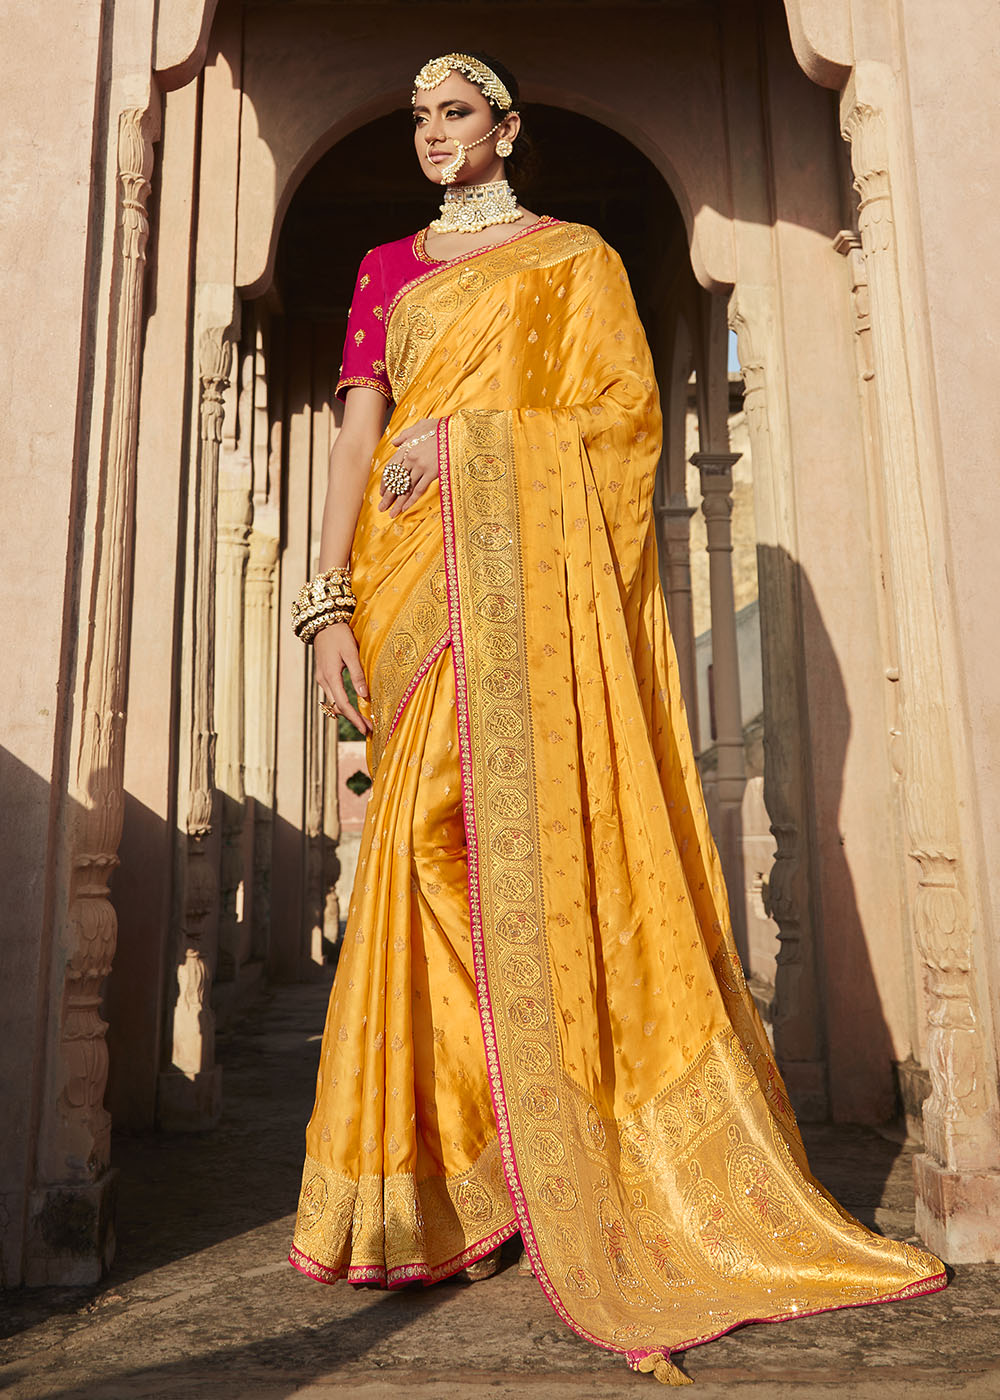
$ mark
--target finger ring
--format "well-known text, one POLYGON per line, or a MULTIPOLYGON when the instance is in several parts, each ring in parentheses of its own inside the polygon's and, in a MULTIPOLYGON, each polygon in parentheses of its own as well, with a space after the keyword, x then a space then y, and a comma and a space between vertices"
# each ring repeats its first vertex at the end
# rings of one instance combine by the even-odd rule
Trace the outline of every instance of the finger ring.
POLYGON ((326 701, 321 701, 321 708, 328 717, 335 718, 339 716, 339 711, 335 703, 326 701))
POLYGON ((409 469, 399 462, 389 462, 383 470, 382 478, 383 488, 397 496, 404 496, 410 491, 412 483, 411 476, 409 469))

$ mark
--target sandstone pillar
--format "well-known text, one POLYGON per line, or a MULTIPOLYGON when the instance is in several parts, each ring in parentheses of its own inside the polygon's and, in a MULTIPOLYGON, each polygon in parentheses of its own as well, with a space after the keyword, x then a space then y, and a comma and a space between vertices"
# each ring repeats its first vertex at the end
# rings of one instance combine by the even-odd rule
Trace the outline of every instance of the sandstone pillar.
POLYGON ((254 361, 253 353, 242 353, 239 366, 239 391, 231 395, 228 433, 224 433, 219 472, 216 585, 216 659, 214 703, 218 733, 216 776, 221 805, 220 911, 217 980, 236 982, 249 950, 244 914, 246 902, 243 838, 246 801, 244 782, 244 683, 245 589, 252 518, 252 470, 249 447, 254 361))
POLYGON ((899 654, 901 729, 898 739, 908 854, 914 863, 913 936, 923 969, 928 1003, 928 1057, 932 1092, 923 1109, 926 1153, 916 1160, 917 1228, 928 1244, 954 1262, 1000 1258, 1000 1172, 998 1162, 996 1066, 989 1038, 990 1013, 981 996, 986 977, 973 955, 976 916, 960 836, 959 799, 951 726, 959 722, 960 706, 952 702, 946 670, 942 612, 934 587, 939 570, 929 522, 940 519, 940 483, 927 467, 913 406, 914 380, 900 279, 891 175, 892 79, 874 64, 848 85, 843 98, 843 134, 849 142, 860 204, 859 223, 870 297, 876 409, 883 468, 899 654))
POLYGON ((110 1169, 110 1117, 103 1106, 108 1066, 105 1023, 100 1014, 103 986, 115 950, 117 922, 107 889, 122 832, 125 705, 131 590, 137 417, 150 182, 159 104, 122 110, 118 119, 115 246, 111 332, 114 343, 104 390, 104 448, 94 492, 101 505, 94 546, 85 561, 86 576, 81 580, 79 632, 88 639, 80 659, 68 800, 64 807, 69 859, 67 905, 59 914, 60 944, 50 1003, 59 1019, 54 1063, 49 1064, 38 1132, 38 1169, 29 1204, 26 1277, 28 1284, 82 1284, 96 1281, 114 1253, 114 1174, 110 1169))
POLYGON ((657 531, 661 558, 664 562, 666 604, 677 655, 681 686, 695 750, 699 752, 697 685, 692 594, 690 524, 695 508, 687 504, 686 497, 675 493, 670 496, 667 503, 656 506, 657 531))
POLYGON ((219 929, 218 818, 215 784, 216 736, 214 726, 215 603, 217 551, 217 508, 219 452, 232 353, 231 328, 216 325, 203 331, 199 343, 200 423, 195 496, 195 553, 192 606, 189 773, 185 828, 181 843, 182 883, 176 997, 173 1008, 171 1064, 160 1080, 160 1121, 169 1130, 197 1130, 214 1126, 221 1110, 221 1070, 215 1061, 215 1017, 211 999, 219 929))
POLYGON ((280 535, 281 423, 276 407, 280 402, 279 383, 275 382, 275 337, 269 333, 266 342, 260 307, 256 303, 255 383, 251 455, 253 472, 253 523, 250 537, 246 587, 245 694, 245 786, 252 829, 252 886, 250 904, 250 957, 263 965, 269 947, 271 923, 271 874, 273 851, 275 788, 275 727, 277 696, 277 606, 280 535))
POLYGON ((718 754, 717 785, 718 798, 723 807, 739 809, 746 781, 732 563, 732 468, 742 454, 715 452, 698 452, 690 460, 699 469, 709 557, 713 680, 716 727, 715 746, 718 754))

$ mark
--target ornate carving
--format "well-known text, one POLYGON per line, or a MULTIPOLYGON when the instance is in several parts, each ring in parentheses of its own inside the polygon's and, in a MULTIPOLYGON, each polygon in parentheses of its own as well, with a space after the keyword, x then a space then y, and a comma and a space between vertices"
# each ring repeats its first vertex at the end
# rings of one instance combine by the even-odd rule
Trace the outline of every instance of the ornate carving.
POLYGON ((103 981, 110 970, 118 926, 108 895, 108 878, 116 864, 122 826, 126 675, 134 526, 134 495, 144 273, 149 226, 147 210, 157 113, 145 108, 129 108, 119 115, 117 156, 118 242, 112 322, 114 346, 106 390, 106 442, 96 496, 102 504, 91 578, 81 589, 90 606, 79 630, 90 638, 83 665, 80 737, 69 785, 74 814, 71 832, 71 867, 66 936, 66 967, 62 1001, 60 1090, 57 1117, 45 1155, 47 1179, 83 1183, 96 1179, 108 1165, 110 1119, 103 1106, 107 1075, 106 1025, 100 1014, 103 981))
POLYGON ((890 192, 886 112, 855 101, 844 118, 843 135, 848 140, 860 203, 859 224, 870 295, 875 394, 883 468, 899 654, 901 726, 899 750, 909 854, 919 871, 913 904, 914 938, 925 969, 929 1006, 928 1052, 932 1091, 923 1108, 927 1149, 948 1169, 974 1171, 993 1164, 989 1098, 972 970, 972 913, 965 894, 958 835, 957 796, 940 633, 933 589, 935 579, 917 427, 914 414, 890 192))
POLYGON ((746 781, 732 566, 732 468, 742 454, 725 452, 697 452, 690 460, 699 470, 709 557, 713 670, 717 735, 716 744, 718 767, 717 789, 720 802, 725 806, 737 808, 742 799, 746 781))
POLYGON ((271 928, 271 878, 275 784, 275 699, 277 688, 277 570, 279 551, 280 517, 278 504, 282 445, 280 417, 271 418, 268 389, 279 377, 274 360, 277 347, 272 337, 265 338, 265 324, 258 315, 255 339, 255 376, 252 443, 254 520, 250 538, 246 588, 245 639, 245 789, 253 804, 253 862, 251 912, 251 957, 261 960, 266 956, 271 928))
POLYGON ((241 936, 240 890, 244 880, 243 835, 245 815, 244 763, 244 685, 245 587, 253 513, 250 445, 254 360, 253 353, 244 353, 240 361, 240 388, 234 411, 230 411, 231 432, 223 438, 219 478, 217 530, 215 720, 218 733, 216 782, 221 795, 220 913, 217 979, 232 979, 250 950, 241 936))
POLYGON ((194 564, 191 737, 185 872, 178 975, 179 993, 173 1016, 172 1064, 189 1078, 214 1070, 214 1017, 210 1000, 218 927, 218 877, 210 851, 213 825, 216 737, 214 725, 215 592, 217 553, 216 521, 219 455, 232 352, 229 327, 215 327, 205 330, 199 339, 200 403, 200 432, 197 487, 196 553, 194 564))
POLYGON ((277 508, 270 505, 257 505, 251 530, 246 585, 245 649, 246 688, 245 785, 247 796, 253 799, 254 828, 251 957, 264 958, 269 940, 271 907, 270 876, 272 860, 275 769, 274 697, 276 688, 275 614, 279 544, 277 508))

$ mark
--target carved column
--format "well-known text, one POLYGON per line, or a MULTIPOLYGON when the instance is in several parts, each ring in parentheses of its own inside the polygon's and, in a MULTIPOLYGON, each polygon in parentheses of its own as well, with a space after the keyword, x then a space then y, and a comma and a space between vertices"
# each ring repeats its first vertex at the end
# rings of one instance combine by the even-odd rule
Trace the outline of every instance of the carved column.
POLYGON ((699 470, 702 495, 702 509, 706 522, 711 612, 712 654, 718 763, 717 772, 717 790, 720 804, 738 809, 746 783, 732 561, 732 468, 742 454, 697 452, 689 459, 699 470))
POLYGON ((953 1261, 1000 1258, 1000 1175, 997 1171, 997 1090, 987 1034, 988 1018, 981 1015, 973 957, 974 917, 959 835, 958 796, 949 727, 958 722, 959 707, 948 703, 933 543, 927 520, 939 518, 935 481, 922 467, 925 453, 917 429, 894 223, 886 110, 860 100, 851 89, 846 96, 843 134, 849 142, 860 206, 859 223, 870 297, 875 394, 885 488, 888 540, 899 652, 901 731, 898 741, 908 852, 917 875, 912 908, 914 939, 923 967, 928 1005, 928 1057, 932 1090, 923 1111, 926 1154, 916 1159, 917 1228, 930 1245, 953 1261))
POLYGON ((216 565, 218 466, 224 416, 224 391, 228 388, 232 346, 227 326, 205 330, 199 340, 200 426, 196 496, 196 545, 193 586, 193 673, 191 679, 191 733, 188 795, 182 856, 183 884, 176 1003, 173 1010, 171 1067, 160 1078, 160 1119, 164 1127, 176 1130, 196 1130, 214 1126, 221 1109, 221 1071, 215 1062, 215 1019, 211 1001, 219 924, 216 824, 214 698, 216 565))
POLYGON ((275 789, 275 725, 277 690, 278 565, 280 542, 280 470, 282 447, 280 418, 275 408, 282 400, 273 379, 277 372, 275 336, 269 334, 266 354, 264 326, 258 306, 255 338, 253 420, 251 451, 253 474, 253 526, 250 537, 246 592, 245 686, 245 785, 252 821, 251 959, 264 963, 270 939, 275 789))
MULTIPOLYGON (((863 440, 873 548, 882 585, 877 590, 879 634, 884 665, 886 714, 890 761, 898 792, 904 772, 900 742, 901 724, 897 635, 889 576, 886 513, 882 476, 874 386, 875 374, 872 341, 871 303, 867 268, 860 238, 851 230, 840 230, 833 242, 834 249, 846 259, 852 303, 855 351, 862 415, 863 440)), ((925 1030, 919 1004, 922 993, 918 989, 912 941, 903 940, 904 971, 908 993, 908 1013, 911 1055, 896 1067, 908 1133, 922 1141, 921 1104, 930 1091, 929 1074, 923 1062, 925 1030)), ((900 906, 905 908, 907 897, 905 872, 900 871, 900 906)), ((902 813, 896 810, 896 840, 902 850, 902 813)))
POLYGON ((699 469, 703 514, 706 524, 706 546, 709 557, 709 584, 711 617, 712 691, 714 701, 716 770, 713 786, 718 808, 718 840, 728 886, 734 897, 730 900, 734 939, 746 969, 750 969, 746 927, 742 851, 741 807, 746 781, 732 561, 732 467, 741 454, 705 451, 694 454, 690 460, 699 469))
POLYGON ((251 957, 256 960, 266 957, 271 919, 271 871, 273 832, 275 741, 276 649, 274 643, 279 543, 277 509, 269 505, 256 507, 250 539, 246 591, 246 750, 245 789, 253 804, 253 887, 251 903, 251 957))
POLYGON ((777 848, 764 895, 765 911, 778 925, 773 1028, 775 1048, 797 1115, 810 1122, 828 1118, 827 1066, 817 974, 814 917, 810 893, 810 861, 807 823, 806 744, 803 727, 806 710, 798 569, 790 545, 793 532, 790 453, 784 407, 779 395, 780 354, 773 337, 774 316, 769 287, 738 287, 730 303, 730 325, 737 335, 739 358, 745 385, 744 404, 751 444, 758 515, 758 565, 764 713, 764 798, 777 848))
POLYGON ((245 903, 243 841, 245 809, 244 768, 244 650, 245 588, 252 517, 252 471, 249 449, 253 364, 252 353, 241 357, 242 380, 237 401, 230 403, 231 442, 224 438, 219 473, 216 582, 216 632, 215 711, 218 734, 216 778, 221 804, 219 950, 216 980, 236 980, 250 949, 242 918, 245 903))
POLYGON ((699 751, 696 659, 695 655, 690 548, 690 524, 695 508, 687 504, 686 497, 673 493, 666 504, 655 506, 661 558, 664 562, 666 604, 677 655, 680 680, 695 751, 699 751))
POLYGON ((131 597, 137 419, 142 333, 143 287, 149 226, 147 206, 159 109, 129 108, 119 115, 117 153, 117 234, 113 272, 112 353, 105 390, 105 443, 93 489, 100 508, 89 576, 81 582, 79 713, 78 739, 71 767, 67 821, 70 870, 67 906, 61 918, 61 988, 53 987, 53 1005, 58 1007, 58 1037, 40 1124, 38 1183, 31 1196, 26 1266, 27 1283, 77 1285, 97 1280, 114 1255, 114 1173, 110 1171, 110 1117, 103 1105, 108 1069, 106 1025, 100 1014, 103 983, 112 965, 118 922, 107 891, 122 832, 126 680, 131 597))

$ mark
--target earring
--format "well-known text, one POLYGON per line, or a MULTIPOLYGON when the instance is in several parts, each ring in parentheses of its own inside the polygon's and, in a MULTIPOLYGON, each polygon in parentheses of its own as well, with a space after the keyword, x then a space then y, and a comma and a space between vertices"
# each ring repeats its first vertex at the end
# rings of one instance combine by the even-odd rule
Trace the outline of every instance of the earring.
POLYGON ((502 158, 505 158, 511 155, 513 148, 513 143, 509 138, 503 137, 497 143, 495 149, 496 155, 502 158))

